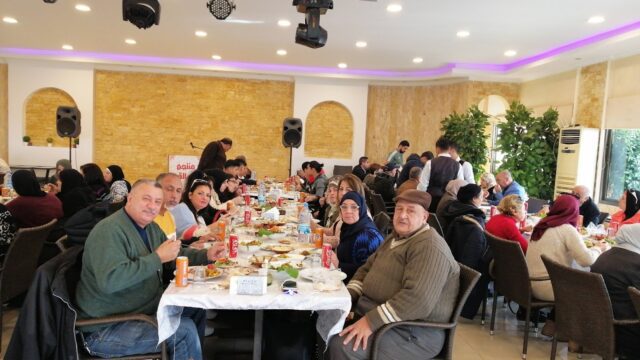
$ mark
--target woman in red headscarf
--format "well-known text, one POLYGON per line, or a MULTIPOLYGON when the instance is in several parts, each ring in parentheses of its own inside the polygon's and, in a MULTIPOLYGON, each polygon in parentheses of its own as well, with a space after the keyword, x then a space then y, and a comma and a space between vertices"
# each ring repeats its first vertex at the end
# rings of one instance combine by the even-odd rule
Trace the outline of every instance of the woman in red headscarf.
MULTIPOLYGON (((576 229, 577 220, 579 215, 579 201, 574 195, 561 195, 556 199, 547 216, 534 227, 526 255, 527 266, 531 277, 548 277, 547 271, 541 259, 541 255, 545 255, 552 260, 567 266, 571 266, 574 260, 581 266, 586 267, 591 266, 601 252, 606 249, 606 242, 598 243, 590 249, 587 248, 579 233, 576 229)), ((554 295, 550 281, 532 281, 532 290, 535 297, 542 300, 553 301, 554 295)))

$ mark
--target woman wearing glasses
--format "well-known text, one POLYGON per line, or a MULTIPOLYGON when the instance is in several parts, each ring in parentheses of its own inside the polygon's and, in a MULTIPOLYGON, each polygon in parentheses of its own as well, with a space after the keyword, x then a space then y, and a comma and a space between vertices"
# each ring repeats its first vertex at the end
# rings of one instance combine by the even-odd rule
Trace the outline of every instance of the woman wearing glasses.
POLYGON ((332 262, 335 267, 340 269, 348 275, 344 281, 347 283, 355 273, 359 267, 365 263, 370 255, 374 253, 384 240, 382 236, 367 213, 367 207, 364 199, 358 192, 350 191, 343 195, 340 204, 340 212, 343 223, 340 233, 340 242, 332 258, 332 262))

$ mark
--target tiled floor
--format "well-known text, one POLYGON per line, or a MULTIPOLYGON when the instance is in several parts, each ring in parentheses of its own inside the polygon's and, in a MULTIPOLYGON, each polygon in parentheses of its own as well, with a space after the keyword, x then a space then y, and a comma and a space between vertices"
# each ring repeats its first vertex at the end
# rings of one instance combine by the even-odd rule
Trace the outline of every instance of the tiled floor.
MULTIPOLYGON (((522 349, 523 331, 524 323, 516 321, 515 316, 506 308, 499 307, 499 311, 496 321, 496 332, 494 336, 489 335, 489 319, 487 319, 486 325, 482 326, 479 320, 473 322, 462 320, 459 324, 456 334, 454 350, 454 360, 499 360, 503 359, 518 360, 522 349)), ((536 336, 532 331, 530 335, 527 359, 534 360, 549 359, 551 345, 551 341, 543 339, 541 335, 536 336)), ((4 358, 4 354, 17 318, 18 311, 14 309, 5 312, 2 333, 2 350, 0 358, 4 358)), ((566 343, 559 343, 557 359, 577 359, 577 354, 571 353, 568 356, 566 343)), ((587 360, 601 359, 600 357, 591 355, 583 355, 582 359, 587 360)))

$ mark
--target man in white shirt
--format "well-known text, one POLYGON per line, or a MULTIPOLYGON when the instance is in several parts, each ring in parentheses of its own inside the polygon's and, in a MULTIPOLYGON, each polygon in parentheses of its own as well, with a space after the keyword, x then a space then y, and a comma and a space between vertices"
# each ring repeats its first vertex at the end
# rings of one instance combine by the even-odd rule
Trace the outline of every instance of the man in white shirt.
MULTIPOLYGON (((431 175, 431 161, 427 161, 424 167, 419 181, 418 190, 426 191, 428 187, 431 175)), ((451 157, 450 152, 450 143, 446 138, 441 137, 436 143, 436 153, 438 158, 442 156, 447 157, 451 157)), ((462 168, 461 166, 457 174, 457 179, 465 179, 462 168)))
POLYGON ((472 166, 470 162, 461 159, 458 153, 458 145, 454 142, 452 142, 450 148, 449 152, 452 158, 460 163, 462 168, 463 176, 464 180, 468 183, 476 184, 475 180, 472 166))

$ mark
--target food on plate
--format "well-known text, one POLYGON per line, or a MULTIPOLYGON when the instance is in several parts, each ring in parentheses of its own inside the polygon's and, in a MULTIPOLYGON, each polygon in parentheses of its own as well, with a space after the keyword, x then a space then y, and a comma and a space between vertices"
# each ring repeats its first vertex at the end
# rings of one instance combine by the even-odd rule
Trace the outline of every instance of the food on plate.
POLYGON ((245 276, 250 274, 256 271, 257 270, 245 267, 240 267, 238 268, 234 268, 229 270, 229 275, 232 276, 245 276))
POLYGON ((199 237, 210 234, 210 230, 208 227, 204 226, 199 226, 193 233, 193 237, 199 237))
POLYGON ((604 240, 606 237, 606 235, 604 234, 593 234, 595 235, 590 236, 594 239, 598 241, 604 240))
POLYGON ((272 232, 264 228, 260 228, 257 233, 258 238, 259 237, 268 236, 273 234, 272 232))
POLYGON ((235 266, 236 264, 236 262, 228 258, 219 258, 213 263, 218 267, 228 267, 235 266))
POLYGON ((270 261, 272 258, 272 256, 268 255, 262 256, 258 256, 254 255, 249 258, 249 262, 253 265, 259 267, 261 267, 263 263, 270 261))
POLYGON ((286 245, 275 245, 271 246, 270 250, 275 252, 279 254, 282 254, 287 253, 293 250, 293 247, 286 245))
POLYGON ((244 241, 240 242, 240 245, 243 246, 260 246, 262 245, 262 241, 258 240, 253 240, 251 241, 244 241))
POLYGON ((304 250, 300 252, 301 255, 306 256, 310 256, 312 253, 311 252, 307 250, 304 250))
POLYGON ((299 273, 299 269, 303 268, 302 267, 302 264, 298 263, 288 263, 288 262, 282 264, 278 266, 271 266, 270 268, 279 272, 285 272, 290 276, 294 278, 297 278, 299 273))
POLYGON ((273 233, 283 233, 284 231, 284 229, 280 226, 274 226, 276 225, 269 227, 268 230, 273 233))
POLYGON ((289 245, 293 242, 291 240, 287 239, 282 239, 277 241, 280 243, 285 245, 289 245))
POLYGON ((214 264, 210 264, 206 266, 205 273, 207 278, 216 277, 220 275, 221 273, 221 272, 214 264))

